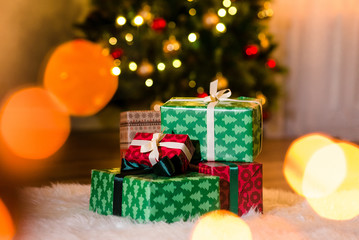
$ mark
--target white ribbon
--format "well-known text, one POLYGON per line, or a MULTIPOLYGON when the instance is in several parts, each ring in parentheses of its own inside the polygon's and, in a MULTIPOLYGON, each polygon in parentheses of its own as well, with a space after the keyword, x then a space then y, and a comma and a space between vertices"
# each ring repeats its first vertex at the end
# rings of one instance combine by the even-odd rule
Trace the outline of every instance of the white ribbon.
POLYGON ((189 162, 191 160, 192 156, 191 152, 190 151, 187 146, 183 143, 175 142, 161 142, 161 141, 165 136, 167 134, 159 133, 154 133, 152 139, 150 140, 132 140, 131 145, 136 146, 141 146, 140 152, 145 153, 150 152, 149 156, 149 160, 152 166, 157 163, 159 158, 159 154, 158 147, 164 147, 174 149, 180 149, 186 156, 189 162))
MULTIPOLYGON (((207 159, 205 160, 211 161, 215 160, 214 137, 214 109, 218 102, 221 101, 245 102, 250 102, 258 104, 262 113, 262 106, 260 102, 261 101, 253 100, 228 99, 231 95, 231 89, 225 89, 217 92, 218 84, 218 80, 210 82, 210 95, 204 98, 200 98, 172 99, 169 101, 187 101, 206 102, 210 102, 207 106, 207 159)), ((263 126, 263 123, 260 124, 263 126)))

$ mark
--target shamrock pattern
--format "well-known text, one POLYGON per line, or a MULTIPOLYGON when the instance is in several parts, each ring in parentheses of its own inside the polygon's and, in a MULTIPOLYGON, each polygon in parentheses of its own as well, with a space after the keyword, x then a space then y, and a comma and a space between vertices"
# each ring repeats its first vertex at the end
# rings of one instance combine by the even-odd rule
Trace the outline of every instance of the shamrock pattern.
POLYGON ((105 215, 113 215, 113 205, 114 183, 114 179, 116 174, 120 173, 120 168, 114 168, 112 169, 98 170, 94 169, 91 173, 91 193, 90 197, 89 210, 105 215))
MULTIPOLYGON (((217 104, 214 109, 215 161, 231 161, 252 162, 255 157, 259 154, 261 148, 262 126, 262 118, 261 109, 259 105, 252 102, 245 102, 223 101, 217 104)), ((191 140, 198 140, 200 145, 200 153, 202 159, 207 159, 207 106, 203 102, 179 101, 172 101, 170 100, 161 107, 161 128, 165 129, 165 133, 184 134, 188 134, 191 140)))
POLYGON ((219 209, 219 177, 206 175, 198 173, 192 172, 185 174, 170 178, 160 177, 153 174, 130 176, 125 177, 123 183, 123 190, 122 213, 123 216, 131 217, 139 222, 158 221, 173 222, 183 220, 191 219, 210 211, 219 209))

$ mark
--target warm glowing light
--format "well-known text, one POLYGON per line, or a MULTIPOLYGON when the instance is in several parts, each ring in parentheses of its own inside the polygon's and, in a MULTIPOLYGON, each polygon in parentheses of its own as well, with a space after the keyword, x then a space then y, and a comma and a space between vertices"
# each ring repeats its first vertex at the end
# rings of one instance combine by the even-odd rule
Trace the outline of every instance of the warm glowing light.
POLYGON ((263 93, 259 92, 256 93, 256 98, 261 100, 262 105, 265 105, 267 101, 267 99, 263 93))
POLYGON ((133 24, 137 26, 139 26, 143 24, 144 22, 144 20, 142 16, 138 15, 133 19, 133 24))
POLYGON ((231 15, 235 15, 237 12, 237 8, 233 6, 228 9, 228 13, 231 15))
POLYGON ((197 90, 198 95, 199 94, 203 94, 204 92, 204 88, 202 87, 198 87, 197 90))
POLYGON ((129 69, 132 71, 136 71, 137 69, 137 64, 136 63, 132 61, 132 62, 129 63, 129 69))
POLYGON ((125 36, 125 40, 128 42, 132 42, 133 40, 133 35, 131 33, 127 33, 125 36))
POLYGON ((327 136, 322 134, 313 133, 315 134, 311 134, 305 135, 295 140, 290 146, 286 154, 284 163, 283 168, 284 175, 287 181, 293 190, 299 194, 303 196, 303 188, 302 190, 303 182, 303 177, 308 163, 313 154, 319 149, 323 147, 328 146, 334 142, 327 136))
POLYGON ((163 102, 157 100, 152 103, 150 108, 154 110, 155 111, 159 112, 160 110, 160 108, 163 104, 163 102))
POLYGON ((2 200, 0 199, 0 239, 5 240, 10 240, 14 238, 15 232, 15 227, 13 221, 9 212, 2 200))
POLYGON ((197 40, 197 35, 194 33, 190 33, 188 36, 188 40, 193 43, 194 42, 197 40))
POLYGON ((158 62, 157 68, 160 72, 161 71, 165 70, 165 66, 166 67, 164 63, 160 62, 159 64, 158 62))
POLYGON ((65 143, 70 131, 70 119, 67 110, 64 105, 60 103, 56 97, 47 90, 37 87, 23 89, 15 92, 7 99, 2 107, 0 119, 2 137, 10 150, 17 156, 28 159, 41 159, 49 157, 53 154, 65 143))
POLYGON ((208 213, 202 216, 197 222, 193 231, 191 240, 217 240, 221 239, 226 240, 251 240, 252 238, 251 230, 244 220, 243 220, 235 214, 226 210, 216 210, 208 213))
POLYGON ((179 59, 175 59, 175 61, 174 59, 172 63, 173 67, 177 68, 181 67, 182 63, 179 59))
POLYGON ((189 13, 191 16, 195 16, 196 14, 196 9, 192 8, 189 10, 189 13))
POLYGON ((118 40, 114 37, 111 37, 109 40, 109 44, 112 45, 116 45, 117 41, 118 40))
POLYGON ((271 7, 271 3, 269 1, 265 1, 267 2, 264 2, 263 7, 266 9, 270 9, 271 7))
POLYGON ((222 9, 219 9, 217 13, 219 17, 223 17, 226 16, 227 12, 224 8, 220 8, 222 9))
POLYGON ((112 70, 112 74, 116 76, 119 76, 121 73, 121 69, 118 67, 113 67, 112 70))
POLYGON ((255 45, 248 45, 245 49, 245 51, 246 55, 251 56, 256 55, 258 52, 258 47, 255 45))
POLYGON ((223 4, 224 7, 229 8, 231 5, 231 0, 223 0, 222 4, 223 4))
POLYGON ((61 102, 65 104, 71 115, 82 116, 88 116, 96 113, 102 109, 110 100, 116 91, 118 84, 118 78, 112 74, 111 70, 113 67, 113 60, 112 56, 104 56, 100 45, 84 40, 73 40, 60 45, 51 55, 46 66, 44 76, 44 84, 45 88, 54 94, 61 102), (66 78, 63 77, 65 72, 66 78))
POLYGON ((188 2, 192 2, 194 0, 187 0, 188 2))
POLYGON ((190 80, 188 85, 190 86, 188 87, 194 88, 196 86, 196 82, 194 80, 190 80))
POLYGON ((216 26, 216 30, 221 33, 224 33, 226 30, 226 26, 222 23, 218 23, 216 26))
POLYGON ((119 66, 121 64, 121 60, 117 59, 114 60, 114 65, 117 66, 119 66))
POLYGON ((120 16, 118 17, 117 17, 116 21, 118 25, 123 26, 126 22, 127 21, 125 17, 121 16, 120 16))
POLYGON ((149 79, 146 80, 145 83, 146 86, 149 87, 153 86, 153 80, 149 78, 149 79))

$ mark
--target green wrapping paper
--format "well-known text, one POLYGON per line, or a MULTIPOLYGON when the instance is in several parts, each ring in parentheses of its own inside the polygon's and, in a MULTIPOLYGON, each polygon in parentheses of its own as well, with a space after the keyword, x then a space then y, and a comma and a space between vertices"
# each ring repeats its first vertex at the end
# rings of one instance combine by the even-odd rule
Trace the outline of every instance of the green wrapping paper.
POLYGON ((200 144, 196 145, 201 160, 253 162, 254 158, 260 153, 262 139, 262 110, 260 105, 255 99, 247 98, 240 98, 239 101, 232 99, 220 101, 214 106, 214 159, 207 159, 207 138, 208 134, 207 117, 208 106, 210 103, 191 98, 172 98, 161 107, 161 128, 165 129, 165 133, 184 134, 188 134, 190 138, 200 144))
POLYGON ((130 176, 125 177, 123 183, 122 216, 127 216, 140 222, 157 221, 164 221, 169 223, 181 220, 185 220, 194 218, 210 211, 219 209, 219 177, 206 175, 198 173, 192 172, 185 174, 170 178, 157 176, 153 174, 130 176))

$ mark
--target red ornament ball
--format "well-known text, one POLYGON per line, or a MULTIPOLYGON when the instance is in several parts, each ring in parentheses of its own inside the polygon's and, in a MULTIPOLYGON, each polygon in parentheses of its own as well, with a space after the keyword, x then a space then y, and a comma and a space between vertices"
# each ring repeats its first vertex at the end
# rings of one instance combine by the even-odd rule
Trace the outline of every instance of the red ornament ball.
POLYGON ((208 96, 208 94, 204 92, 205 93, 201 93, 196 96, 199 98, 204 98, 208 96))
POLYGON ((257 54, 259 50, 257 46, 255 45, 248 45, 247 47, 246 45, 245 52, 247 56, 253 56, 257 54))
POLYGON ((118 59, 122 57, 124 51, 122 50, 124 49, 116 49, 114 50, 113 50, 111 54, 114 59, 118 59))
POLYGON ((166 20, 162 18, 155 18, 152 23, 151 28, 156 31, 159 32, 163 31, 166 26, 166 20))
POLYGON ((273 59, 268 59, 266 63, 266 66, 269 68, 275 68, 276 66, 276 61, 273 59))

